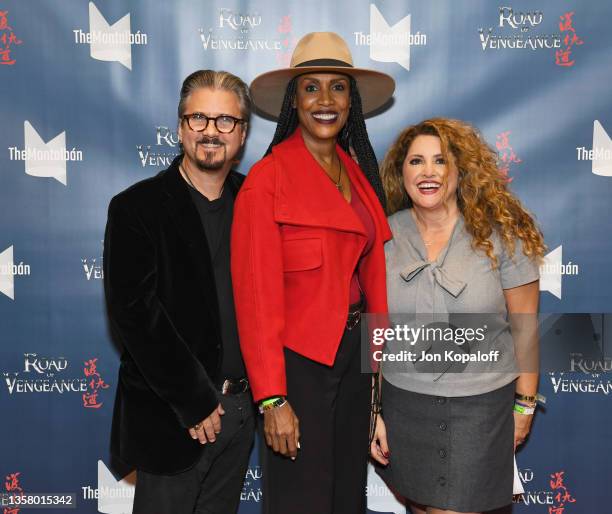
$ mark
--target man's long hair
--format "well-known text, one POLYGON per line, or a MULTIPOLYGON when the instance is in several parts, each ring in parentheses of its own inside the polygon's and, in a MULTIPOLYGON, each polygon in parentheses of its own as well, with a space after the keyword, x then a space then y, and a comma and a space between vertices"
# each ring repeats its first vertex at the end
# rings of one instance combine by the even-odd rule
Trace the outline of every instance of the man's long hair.
MULTIPOLYGON (((352 149, 360 168, 371 185, 384 209, 386 205, 386 199, 375 154, 369 139, 362 110, 361 99, 356 82, 353 77, 348 76, 350 87, 350 109, 347 121, 338 136, 338 143, 342 149, 350 155, 352 149)), ((264 156, 270 154, 273 147, 285 140, 294 132, 299 123, 297 111, 292 105, 296 94, 298 77, 294 77, 288 84, 283 101, 274 136, 264 156)))

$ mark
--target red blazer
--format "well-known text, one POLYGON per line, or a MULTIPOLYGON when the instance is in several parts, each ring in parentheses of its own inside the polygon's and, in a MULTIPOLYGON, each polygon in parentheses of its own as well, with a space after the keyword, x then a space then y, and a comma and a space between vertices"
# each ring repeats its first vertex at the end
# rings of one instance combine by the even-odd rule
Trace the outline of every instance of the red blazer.
MULTIPOLYGON (((350 280, 366 243, 366 233, 361 221, 307 149, 298 128, 294 134, 273 149, 272 153, 255 164, 248 174, 235 202, 231 242, 231 267, 240 343, 255 401, 268 397, 287 394, 284 355, 284 346, 323 365, 333 365, 347 319, 350 280)), ((387 313, 385 261, 383 244, 392 237, 384 212, 372 188, 354 160, 338 146, 337 150, 349 175, 352 187, 357 190, 374 221, 376 232, 375 244, 360 266, 359 281, 366 298, 368 312, 387 313)))

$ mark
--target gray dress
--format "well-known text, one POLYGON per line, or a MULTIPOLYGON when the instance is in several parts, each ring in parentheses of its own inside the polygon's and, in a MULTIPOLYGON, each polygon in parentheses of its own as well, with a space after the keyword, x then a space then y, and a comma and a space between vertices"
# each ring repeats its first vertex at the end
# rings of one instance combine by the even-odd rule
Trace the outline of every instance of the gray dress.
MULTIPOLYGON (((448 243, 434 262, 428 262, 426 250, 410 211, 403 210, 390 217, 389 222, 394 238, 385 245, 390 318, 400 321, 407 317, 423 326, 422 319, 448 319, 467 314, 484 321, 489 328, 486 344, 499 350, 499 357, 494 363, 470 362, 459 369, 428 372, 413 362, 395 363, 383 362, 383 412, 391 454, 389 466, 379 471, 392 488, 413 502, 439 508, 466 512, 491 510, 511 503, 513 472, 513 413, 514 383, 517 373, 503 290, 533 282, 539 278, 538 266, 523 254, 521 244, 517 241, 514 255, 510 258, 496 234, 491 238, 499 264, 494 270, 489 258, 482 252, 473 249, 462 218, 457 221, 448 243)), ((387 354, 399 351, 391 342, 386 348, 387 354)))

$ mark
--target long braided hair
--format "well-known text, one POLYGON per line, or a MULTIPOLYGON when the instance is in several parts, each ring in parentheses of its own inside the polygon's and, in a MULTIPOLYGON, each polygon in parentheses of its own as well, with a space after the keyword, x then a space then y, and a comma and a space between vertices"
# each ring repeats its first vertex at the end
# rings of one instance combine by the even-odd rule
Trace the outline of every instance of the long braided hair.
MULTIPOLYGON (((338 136, 338 143, 342 149, 350 155, 352 148, 360 168, 375 192, 383 208, 386 209, 386 199, 375 154, 367 133, 366 126, 362 110, 362 104, 356 81, 353 77, 348 76, 350 87, 350 109, 347 121, 338 136)), ((264 156, 270 154, 273 147, 282 142, 292 134, 299 124, 297 111, 293 106, 293 101, 296 94, 298 77, 294 77, 288 84, 283 101, 274 136, 264 156)))

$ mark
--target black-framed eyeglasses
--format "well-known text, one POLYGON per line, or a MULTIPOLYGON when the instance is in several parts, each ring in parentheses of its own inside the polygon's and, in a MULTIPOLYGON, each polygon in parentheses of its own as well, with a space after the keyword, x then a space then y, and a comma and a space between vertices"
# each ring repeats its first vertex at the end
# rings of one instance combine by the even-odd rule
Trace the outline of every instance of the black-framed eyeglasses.
POLYGON ((218 132, 227 134, 233 132, 237 124, 246 122, 245 120, 228 115, 220 115, 216 117, 209 117, 202 113, 197 112, 190 114, 186 114, 182 116, 182 119, 187 121, 187 123, 190 129, 197 132, 203 132, 208 127, 209 121, 213 121, 218 132))

